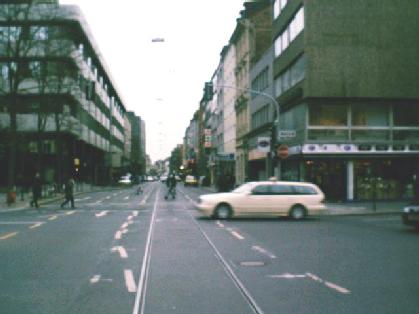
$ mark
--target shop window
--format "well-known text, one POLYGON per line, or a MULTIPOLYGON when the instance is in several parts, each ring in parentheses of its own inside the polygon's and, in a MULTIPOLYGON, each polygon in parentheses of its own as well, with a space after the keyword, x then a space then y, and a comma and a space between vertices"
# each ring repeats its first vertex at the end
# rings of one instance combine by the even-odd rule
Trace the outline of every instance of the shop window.
POLYGON ((348 137, 349 132, 347 130, 325 129, 310 129, 308 132, 308 139, 311 140, 324 140, 345 141, 349 140, 349 135, 348 137))
POLYGON ((406 141, 410 142, 415 141, 419 141, 419 131, 417 130, 401 130, 399 131, 397 130, 393 131, 393 139, 397 141, 406 141))
POLYGON ((355 126, 389 126, 389 110, 388 106, 377 105, 373 105, 357 104, 352 107, 352 124, 355 126))
POLYGON ((410 126, 419 127, 419 105, 415 104, 416 105, 411 105, 404 104, 400 105, 397 105, 393 106, 393 115, 394 125, 397 126, 410 126))
POLYGON ((352 138, 352 140, 355 140, 360 141, 360 140, 376 142, 377 141, 385 141, 390 139, 390 132, 386 130, 373 130, 369 129, 367 130, 352 130, 351 134, 352 138))
POLYGON ((310 105, 309 108, 309 125, 314 126, 347 126, 347 107, 339 105, 310 105))

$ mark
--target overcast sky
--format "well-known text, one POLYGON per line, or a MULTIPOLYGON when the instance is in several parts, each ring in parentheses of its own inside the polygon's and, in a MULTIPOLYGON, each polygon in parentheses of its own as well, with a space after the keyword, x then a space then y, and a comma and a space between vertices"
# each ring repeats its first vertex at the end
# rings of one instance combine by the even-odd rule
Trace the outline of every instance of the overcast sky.
POLYGON ((235 26, 235 22, 243 5, 244 0, 185 0, 181 1, 169 0, 114 0, 60 0, 60 4, 75 4, 81 8, 109 68, 127 109, 136 113, 146 122, 146 150, 153 162, 168 157, 174 147, 182 142, 185 130, 198 107, 205 81, 209 81, 218 64, 222 47, 227 44, 235 26), (152 43, 152 38, 165 38, 165 43, 152 43))

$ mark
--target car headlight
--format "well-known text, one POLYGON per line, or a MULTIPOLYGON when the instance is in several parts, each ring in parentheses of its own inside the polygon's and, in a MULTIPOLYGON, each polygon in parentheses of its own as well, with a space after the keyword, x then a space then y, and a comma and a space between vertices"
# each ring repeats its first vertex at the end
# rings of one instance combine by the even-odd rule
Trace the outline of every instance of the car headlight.
POLYGON ((410 212, 410 208, 408 207, 404 207, 403 210, 405 213, 409 213, 410 212))

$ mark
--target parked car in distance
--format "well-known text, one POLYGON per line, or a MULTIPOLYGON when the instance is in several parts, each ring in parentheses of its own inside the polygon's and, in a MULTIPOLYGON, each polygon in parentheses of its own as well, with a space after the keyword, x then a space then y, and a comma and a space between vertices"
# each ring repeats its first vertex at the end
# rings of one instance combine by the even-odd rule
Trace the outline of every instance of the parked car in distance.
POLYGON ((160 181, 163 183, 165 183, 168 177, 167 175, 163 175, 161 176, 160 177, 160 181))
POLYGON ((148 182, 153 182, 155 180, 153 176, 147 176, 145 181, 148 182))
POLYGON ((121 185, 125 185, 125 186, 133 184, 132 183, 132 182, 129 176, 123 176, 118 180, 118 184, 121 185))
POLYGON ((197 207, 205 216, 213 217, 223 219, 240 216, 289 216, 294 219, 302 219, 308 215, 321 213, 325 208, 324 201, 325 196, 318 186, 311 183, 295 182, 273 181, 263 181, 259 182, 249 182, 242 185, 231 192, 200 195, 197 207))
POLYGON ((402 220, 405 225, 411 226, 415 227, 416 230, 419 230, 419 200, 417 200, 403 208, 402 216, 402 220))
POLYGON ((196 178, 195 177, 191 175, 188 175, 185 177, 184 186, 196 186, 194 187, 198 186, 198 182, 196 178))

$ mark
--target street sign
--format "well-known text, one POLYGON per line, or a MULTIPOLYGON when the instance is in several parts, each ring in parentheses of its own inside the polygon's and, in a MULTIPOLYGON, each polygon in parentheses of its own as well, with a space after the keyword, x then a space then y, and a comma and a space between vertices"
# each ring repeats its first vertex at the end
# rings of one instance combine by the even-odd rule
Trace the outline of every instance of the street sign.
POLYGON ((287 158, 289 154, 288 147, 288 146, 283 144, 281 145, 277 148, 277 152, 278 158, 279 156, 282 160, 283 159, 287 158))
POLYGON ((296 131, 294 130, 278 130, 278 138, 292 138, 296 137, 296 131))
POLYGON ((257 142, 257 148, 260 152, 264 152, 266 153, 270 151, 270 138, 268 137, 258 137, 257 142))

